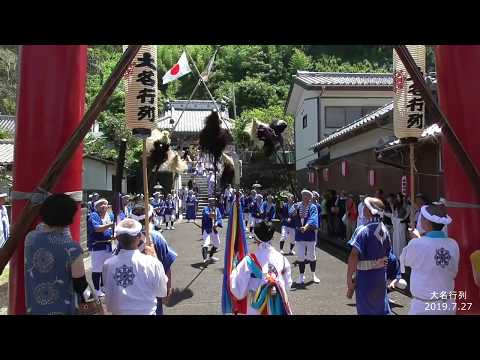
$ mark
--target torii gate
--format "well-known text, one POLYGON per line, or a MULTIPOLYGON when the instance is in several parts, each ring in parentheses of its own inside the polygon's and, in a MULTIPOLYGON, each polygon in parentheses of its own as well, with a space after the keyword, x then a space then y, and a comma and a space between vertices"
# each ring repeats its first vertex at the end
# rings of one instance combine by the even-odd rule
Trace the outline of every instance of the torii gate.
MULTIPOLYGON (((18 84, 14 176, 14 191, 35 192, 42 178, 51 166, 57 154, 70 139, 80 123, 85 110, 85 91, 87 64, 87 45, 77 46, 22 46, 20 53, 20 80, 18 84)), ((436 59, 441 107, 475 166, 480 169, 480 147, 476 145, 480 115, 477 108, 477 99, 480 92, 480 46, 437 46, 436 59)), ((467 291, 467 302, 473 303, 469 313, 480 313, 480 290, 474 283, 469 257, 470 253, 480 248, 480 210, 476 208, 448 209, 455 221, 449 228, 449 234, 458 242, 461 252, 461 260, 456 283, 456 291, 467 291)), ((452 201, 479 204, 480 198, 461 164, 454 155, 450 145, 443 141, 446 197, 452 201)), ((23 244, 23 237, 17 244, 9 240, 4 249, 0 249, 0 271, 2 271, 13 247, 17 247, 10 262, 9 301, 9 314, 25 314, 23 244)), ((56 193, 82 190, 82 147, 80 144, 53 189, 56 193)), ((110 86, 116 86, 136 52, 124 55, 118 67, 118 79, 113 79, 110 86)), ((12 223, 17 223, 27 202, 23 201, 14 201, 12 223)), ((73 238, 79 241, 80 217, 78 213, 71 228, 73 238)), ((103 101, 97 109, 101 110, 103 101)))

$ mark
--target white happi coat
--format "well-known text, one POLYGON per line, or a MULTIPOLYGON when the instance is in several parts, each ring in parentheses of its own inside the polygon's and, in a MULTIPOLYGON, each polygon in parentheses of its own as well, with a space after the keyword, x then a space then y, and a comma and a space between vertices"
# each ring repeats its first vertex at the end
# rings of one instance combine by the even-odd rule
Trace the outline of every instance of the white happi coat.
POLYGON ((455 300, 442 301, 432 309, 428 304, 437 302, 434 293, 438 294, 442 292, 450 293, 454 291, 455 287, 455 279, 458 272, 459 258, 460 258, 459 247, 456 241, 448 237, 440 238, 434 238, 427 235, 418 238, 412 239, 403 250, 400 257, 401 271, 405 273, 405 266, 411 267, 410 286, 410 290, 413 296, 409 312, 409 315, 413 315, 420 314, 424 315, 455 314, 454 307, 455 300), (442 309, 442 302, 447 302, 447 311, 442 309), (441 308, 439 312, 437 306, 441 308))
MULTIPOLYGON (((234 296, 240 300, 248 296, 247 303, 248 306, 247 315, 260 315, 259 311, 251 306, 255 293, 262 284, 266 283, 266 279, 257 279, 252 277, 245 257, 232 271, 230 276, 231 290, 234 296)), ((292 284, 291 273, 291 267, 288 259, 281 254, 269 243, 263 243, 260 244, 254 253, 262 268, 262 272, 266 274, 274 268, 278 274, 278 282, 285 292, 290 289, 292 284)))
POLYGON ((105 289, 107 310, 114 315, 155 315, 157 306, 157 297, 161 298, 167 296, 167 283, 168 279, 165 273, 162 263, 155 257, 143 254, 138 250, 125 250, 121 249, 117 256, 113 256, 106 260, 103 266, 103 278, 105 289))

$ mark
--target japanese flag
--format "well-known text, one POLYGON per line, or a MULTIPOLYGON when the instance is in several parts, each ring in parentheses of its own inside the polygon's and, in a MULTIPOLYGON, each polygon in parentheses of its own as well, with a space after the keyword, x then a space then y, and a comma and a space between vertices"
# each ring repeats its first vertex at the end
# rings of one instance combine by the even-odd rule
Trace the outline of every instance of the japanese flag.
POLYGON ((179 60, 163 77, 163 84, 165 84, 172 81, 177 79, 191 72, 185 51, 184 51, 181 56, 179 60))

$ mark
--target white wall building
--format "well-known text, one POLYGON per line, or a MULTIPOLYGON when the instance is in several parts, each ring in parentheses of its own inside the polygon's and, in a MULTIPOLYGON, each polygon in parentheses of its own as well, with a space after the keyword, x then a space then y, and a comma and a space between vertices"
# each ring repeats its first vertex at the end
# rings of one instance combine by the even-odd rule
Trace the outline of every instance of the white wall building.
POLYGON ((346 126, 391 101, 393 96, 393 79, 391 74, 355 73, 332 73, 299 71, 294 76, 285 107, 286 112, 293 115, 295 119, 295 157, 297 176, 297 180, 300 186, 306 186, 307 180, 308 163, 321 156, 311 150, 311 146, 325 138, 341 128, 346 126))
MULTIPOLYGON (((83 190, 89 193, 93 191, 104 191, 108 192, 112 191, 112 184, 116 171, 116 166, 114 162, 87 155, 84 155, 83 160, 83 190)), ((125 178, 122 179, 122 193, 127 193, 127 183, 125 178)))

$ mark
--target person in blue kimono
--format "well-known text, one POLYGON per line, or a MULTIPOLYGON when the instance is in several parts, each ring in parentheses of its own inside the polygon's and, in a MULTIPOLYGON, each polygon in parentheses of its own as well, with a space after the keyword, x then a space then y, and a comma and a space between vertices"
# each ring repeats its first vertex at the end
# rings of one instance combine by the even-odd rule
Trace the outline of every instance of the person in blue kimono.
POLYGON ((253 202, 255 201, 256 197, 256 190, 251 190, 250 195, 246 198, 244 212, 247 211, 248 213, 248 220, 247 227, 249 230, 249 234, 252 235, 253 233, 254 220, 251 209, 252 209, 253 202))
POLYGON ((195 221, 196 217, 197 207, 197 200, 195 195, 194 194, 193 190, 189 190, 186 199, 186 218, 189 223, 191 219, 195 221))
MULTIPOLYGON (((320 196, 318 192, 314 191, 313 192, 313 203, 317 208, 318 216, 318 220, 319 228, 322 221, 322 209, 319 199, 320 201, 320 196)), ((319 243, 319 239, 318 232, 319 234, 319 229, 318 227, 315 231, 316 244, 318 245, 319 243)))
POLYGON ((120 197, 121 201, 121 206, 118 213, 116 221, 117 224, 124 220, 125 218, 129 217, 131 210, 128 206, 129 199, 129 195, 124 195, 120 197))
POLYGON ((347 280, 347 286, 350 293, 354 290, 356 295, 356 301, 357 313, 360 315, 386 315, 391 313, 387 293, 387 270, 388 260, 391 249, 390 236, 388 230, 381 220, 380 214, 384 211, 384 203, 378 198, 367 197, 364 201, 364 216, 367 223, 357 229, 348 243, 352 248, 348 261, 347 280))
POLYGON ((293 208, 295 201, 295 196, 290 194, 287 201, 283 204, 280 212, 281 224, 280 254, 284 254, 283 248, 286 240, 288 239, 290 244, 290 254, 295 255, 294 247, 295 245, 295 226, 294 222, 290 216, 290 213, 293 213, 293 208))
POLYGON ((273 202, 273 196, 268 194, 267 199, 267 200, 262 203, 262 207, 263 219, 265 221, 270 222, 274 219, 276 214, 275 205, 273 202))
POLYGON ((154 227, 160 231, 162 231, 161 227, 164 222, 165 218, 165 202, 164 197, 161 193, 158 192, 154 193, 154 199, 151 204, 154 210, 154 227))
POLYGON ((224 196, 223 196, 225 207, 225 215, 228 217, 230 213, 230 209, 231 210, 234 198, 234 191, 231 185, 229 184, 228 184, 224 192, 224 196))
POLYGON ((263 196, 260 194, 256 194, 255 201, 253 201, 250 205, 250 212, 252 219, 251 223, 250 224, 250 233, 249 238, 253 240, 253 227, 257 224, 263 221, 263 206, 262 208, 263 200, 263 196))
POLYGON ((245 228, 248 229, 249 215, 250 215, 249 210, 250 205, 252 197, 242 192, 242 194, 240 200, 241 206, 242 204, 243 215, 245 223, 245 228))
POLYGON ((175 203, 171 194, 168 194, 167 199, 165 202, 165 212, 164 210, 165 217, 166 229, 169 230, 173 230, 176 228, 172 225, 174 224, 176 209, 175 203), (169 226, 169 221, 171 224, 171 226, 169 226))
MULTIPOLYGON (((170 295, 172 286, 171 282, 172 276, 171 271, 171 267, 177 257, 177 253, 170 247, 162 234, 158 231, 154 230, 154 212, 152 207, 149 207, 149 236, 154 247, 157 258, 163 265, 165 273, 168 278, 167 287, 167 297, 162 299, 157 297, 157 306, 156 315, 163 315, 163 304, 167 303, 170 295)), ((141 223, 143 228, 141 242, 139 248, 142 252, 146 242, 145 233, 145 206, 138 203, 132 211, 131 218, 141 223)))
POLYGON ((88 205, 87 207, 88 211, 90 214, 95 211, 95 207, 94 203, 98 201, 100 197, 98 193, 94 193, 89 196, 89 198, 90 200, 87 205, 88 205))
POLYGON ((98 297, 101 297, 105 295, 100 288, 103 284, 102 273, 104 261, 111 256, 112 250, 112 245, 111 243, 113 235, 114 218, 113 213, 108 212, 108 201, 105 199, 98 199, 94 205, 96 210, 90 214, 87 225, 87 246, 91 257, 92 271, 92 281, 98 297))
POLYGON ((204 263, 210 262, 214 262, 218 260, 217 258, 213 257, 213 255, 217 250, 220 246, 220 241, 219 228, 223 228, 222 217, 220 211, 216 206, 217 200, 214 198, 209 198, 209 205, 203 209, 202 218, 202 235, 203 239, 202 250, 202 255, 204 263), (210 252, 208 252, 209 245, 210 247, 211 245, 210 252), (207 255, 209 256, 207 259, 207 255))
POLYGON ((304 189, 301 193, 302 197, 302 201, 295 204, 290 214, 295 226, 295 239, 297 259, 300 275, 296 284, 303 285, 305 281, 305 272, 306 262, 310 263, 310 267, 312 274, 313 282, 319 284, 320 280, 316 275, 316 244, 315 231, 318 227, 318 211, 316 206, 312 203, 313 197, 313 193, 304 189))

